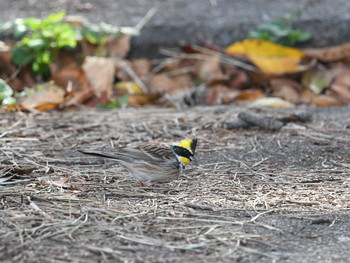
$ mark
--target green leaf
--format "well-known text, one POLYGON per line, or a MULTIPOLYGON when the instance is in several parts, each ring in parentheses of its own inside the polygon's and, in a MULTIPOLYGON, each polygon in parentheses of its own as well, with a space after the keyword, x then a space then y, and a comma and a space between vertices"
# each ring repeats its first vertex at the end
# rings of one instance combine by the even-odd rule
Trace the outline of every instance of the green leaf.
POLYGON ((32 65, 32 68, 34 72, 40 74, 45 77, 49 77, 50 75, 50 69, 48 64, 46 63, 40 62, 42 61, 35 60, 32 65))
POLYGON ((62 20, 66 14, 66 12, 64 11, 60 11, 62 12, 58 12, 50 15, 41 22, 45 24, 50 24, 58 22, 62 20))
POLYGON ((11 30, 13 31, 13 35, 15 38, 19 38, 23 36, 28 30, 28 27, 24 24, 24 20, 22 19, 15 19, 14 21, 10 21, 0 25, 0 32, 11 30))
POLYGON ((16 99, 13 96, 13 91, 11 87, 2 79, 0 79, 0 105, 3 106, 7 106, 12 105, 16 103, 16 99))
POLYGON ((9 21, 5 23, 0 25, 0 32, 2 32, 10 29, 14 27, 14 23, 13 21, 9 21))
POLYGON ((27 43, 26 42, 27 47, 28 47, 32 49, 41 49, 44 45, 45 43, 43 39, 40 39, 37 38, 33 39, 29 39, 27 43))
POLYGON ((3 99, 1 103, 2 106, 6 106, 15 105, 16 103, 16 99, 13 97, 7 97, 3 99))
POLYGON ((109 109, 112 109, 119 108, 124 105, 127 104, 129 96, 129 94, 126 94, 120 98, 112 101, 110 103, 100 104, 96 105, 100 108, 109 109))
POLYGON ((0 101, 4 100, 4 99, 12 96, 13 95, 13 91, 11 87, 2 79, 0 79, 0 101))
POLYGON ((120 98, 119 101, 120 106, 126 105, 128 103, 129 95, 130 94, 126 94, 120 98))
POLYGON ((292 24, 300 17, 300 13, 295 13, 294 15, 284 16, 271 21, 264 22, 257 27, 257 29, 253 30, 248 33, 248 38, 256 38, 261 39, 280 44, 290 46, 310 39, 311 35, 298 29, 293 29, 292 24))
POLYGON ((30 62, 34 59, 34 54, 31 50, 24 46, 16 46, 12 51, 12 58, 13 62, 17 65, 24 65, 30 62))

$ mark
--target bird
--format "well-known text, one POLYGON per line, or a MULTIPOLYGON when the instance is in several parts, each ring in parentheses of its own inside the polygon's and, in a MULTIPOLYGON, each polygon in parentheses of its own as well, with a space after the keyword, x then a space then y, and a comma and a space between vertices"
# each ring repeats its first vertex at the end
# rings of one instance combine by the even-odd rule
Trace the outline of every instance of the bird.
POLYGON ((112 159, 129 171, 133 177, 143 185, 143 182, 150 183, 159 183, 168 182, 177 178, 182 174, 185 168, 191 161, 196 160, 194 156, 197 144, 197 138, 192 139, 185 139, 175 143, 150 142, 144 143, 132 148, 119 148, 114 153, 94 151, 90 151, 78 149, 79 152, 84 154, 112 159))

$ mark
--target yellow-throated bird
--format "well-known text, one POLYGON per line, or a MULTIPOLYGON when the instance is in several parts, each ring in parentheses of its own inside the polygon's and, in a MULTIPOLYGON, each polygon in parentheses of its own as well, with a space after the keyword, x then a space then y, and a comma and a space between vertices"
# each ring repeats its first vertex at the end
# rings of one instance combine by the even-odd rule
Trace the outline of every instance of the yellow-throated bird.
POLYGON ((142 182, 166 182, 175 179, 181 175, 186 165, 190 163, 194 158, 195 151, 197 144, 197 139, 186 139, 177 143, 171 144, 155 142, 145 143, 133 148, 120 148, 114 153, 98 152, 92 151, 78 150, 79 152, 90 155, 108 158, 116 160, 119 164, 128 169, 135 179, 142 182))

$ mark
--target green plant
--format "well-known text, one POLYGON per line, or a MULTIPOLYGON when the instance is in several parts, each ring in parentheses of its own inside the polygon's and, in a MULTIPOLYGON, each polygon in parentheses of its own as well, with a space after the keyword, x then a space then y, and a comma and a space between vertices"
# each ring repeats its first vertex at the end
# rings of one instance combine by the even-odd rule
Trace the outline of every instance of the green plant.
POLYGON ((80 29, 81 31, 82 38, 87 40, 88 42, 97 46, 96 50, 95 55, 100 56, 104 54, 104 49, 108 41, 112 38, 117 38, 123 35, 123 34, 135 36, 139 33, 136 28, 128 27, 119 27, 113 26, 102 22, 98 24, 86 24, 80 29))
POLYGON ((76 48, 77 42, 81 37, 78 31, 77 31, 69 24, 62 21, 63 17, 65 16, 65 12, 59 12, 50 15, 44 19, 31 18, 23 19, 22 22, 17 21, 16 28, 21 28, 20 32, 26 32, 25 34, 17 44, 12 52, 12 57, 15 64, 21 66, 32 62, 32 70, 36 73, 45 76, 49 76, 50 74, 49 65, 56 57, 60 49, 67 48, 76 48))
POLYGON ((126 94, 120 98, 112 101, 112 102, 104 104, 99 104, 98 107, 100 108, 109 109, 113 109, 122 107, 122 106, 127 104, 129 96, 129 94, 126 94))
POLYGON ((82 27, 81 31, 82 37, 88 41, 93 44, 101 45, 106 43, 108 39, 112 36, 117 38, 123 34, 132 35, 137 35, 139 31, 135 28, 129 27, 119 27, 113 26, 102 22, 99 24, 87 24, 82 27))
POLYGON ((10 86, 8 86, 6 82, 2 79, 0 79, 0 106, 6 106, 13 105, 16 103, 16 99, 13 97, 14 93, 10 86))
POLYGON ((302 31, 298 29, 293 29, 293 25, 298 19, 300 15, 300 12, 295 13, 297 14, 287 16, 283 16, 271 21, 264 22, 257 27, 257 29, 253 30, 248 33, 248 38, 256 38, 266 40, 283 45, 289 46, 293 46, 299 43, 304 42, 311 39, 311 34, 302 31))

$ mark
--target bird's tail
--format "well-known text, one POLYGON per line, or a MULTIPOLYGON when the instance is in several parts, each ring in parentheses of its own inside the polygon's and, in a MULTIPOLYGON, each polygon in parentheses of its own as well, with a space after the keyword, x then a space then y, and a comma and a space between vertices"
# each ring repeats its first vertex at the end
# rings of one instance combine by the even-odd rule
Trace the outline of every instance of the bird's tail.
POLYGON ((107 158, 119 160, 122 159, 119 155, 114 153, 114 154, 105 153, 105 152, 88 151, 78 149, 77 151, 79 151, 79 152, 87 155, 91 155, 94 156, 107 158))

